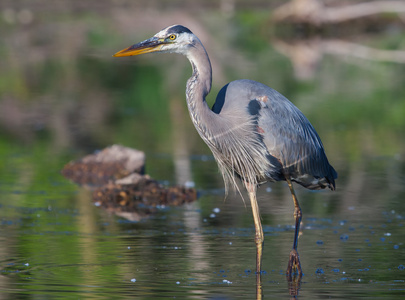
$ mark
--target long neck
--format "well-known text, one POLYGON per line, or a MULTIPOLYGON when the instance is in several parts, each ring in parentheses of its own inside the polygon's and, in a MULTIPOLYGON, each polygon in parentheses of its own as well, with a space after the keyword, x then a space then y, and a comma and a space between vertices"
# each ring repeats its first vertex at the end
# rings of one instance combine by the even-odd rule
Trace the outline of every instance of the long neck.
POLYGON ((187 54, 187 56, 192 66, 193 71, 192 75, 187 82, 186 93, 188 108, 192 121, 200 135, 206 142, 210 134, 210 128, 213 125, 211 121, 215 114, 211 110, 205 100, 205 98, 208 94, 210 92, 212 80, 212 72, 210 60, 204 48, 200 42, 197 42, 190 50, 187 54))
POLYGON ((238 173, 247 182, 249 182, 252 186, 256 186, 258 178, 264 178, 265 171, 268 170, 267 150, 265 149, 263 144, 252 129, 254 126, 253 119, 248 118, 242 113, 238 115, 230 115, 225 113, 219 114, 214 113, 208 106, 205 99, 211 88, 212 71, 210 62, 207 54, 201 43, 197 42, 187 53, 193 69, 193 73, 187 83, 186 95, 189 112, 192 120, 198 132, 202 138, 210 148, 217 162, 226 186, 230 183, 236 187, 234 172, 238 173), (254 156, 263 159, 253 159, 254 156))

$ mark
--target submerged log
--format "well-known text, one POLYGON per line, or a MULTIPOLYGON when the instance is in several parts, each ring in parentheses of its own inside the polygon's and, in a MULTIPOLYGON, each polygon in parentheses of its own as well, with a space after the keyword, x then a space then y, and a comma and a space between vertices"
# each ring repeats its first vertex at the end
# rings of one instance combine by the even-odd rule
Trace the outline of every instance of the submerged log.
POLYGON ((160 208, 168 206, 179 206, 196 200, 197 194, 195 189, 178 186, 166 187, 151 178, 147 175, 141 175, 133 174, 129 177, 114 183, 110 183, 97 189, 93 192, 93 199, 97 205, 114 212, 121 213, 126 212, 126 213, 135 211, 139 214, 148 215, 154 213, 160 208), (130 183, 125 182, 129 179, 130 183))
POLYGON ((177 206, 197 200, 197 193, 195 189, 179 186, 165 187, 157 181, 144 174, 144 170, 145 156, 143 152, 117 145, 114 145, 99 152, 89 155, 79 160, 68 163, 62 170, 62 174, 69 179, 77 183, 93 190, 93 200, 96 205, 104 208, 132 221, 141 219, 158 211, 159 208, 169 206, 177 206))

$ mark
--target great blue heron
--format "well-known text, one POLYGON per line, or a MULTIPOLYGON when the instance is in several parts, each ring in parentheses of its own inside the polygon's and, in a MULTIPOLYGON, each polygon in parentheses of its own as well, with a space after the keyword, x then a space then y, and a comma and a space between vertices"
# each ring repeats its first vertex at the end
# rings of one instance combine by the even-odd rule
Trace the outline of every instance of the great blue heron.
POLYGON ((211 110, 204 99, 211 90, 212 76, 211 64, 206 51, 200 40, 186 27, 179 25, 173 25, 162 30, 151 38, 115 53, 116 57, 129 56, 155 52, 167 52, 183 54, 188 58, 192 66, 193 73, 187 82, 186 95, 190 116, 199 134, 211 150, 217 162, 226 186, 230 184, 237 188, 235 178, 239 176, 247 190, 252 208, 256 233, 255 237, 257 258, 256 263, 257 274, 261 274, 261 263, 263 243, 264 239, 256 193, 258 185, 264 182, 285 180, 288 184, 294 203, 295 235, 287 269, 287 275, 295 274, 302 275, 302 270, 297 249, 298 236, 302 214, 292 183, 293 181, 309 189, 322 189, 327 187, 334 191, 337 173, 327 160, 321 140, 313 127, 301 111, 282 95, 266 85, 250 80, 238 80, 228 83, 221 89, 211 110))

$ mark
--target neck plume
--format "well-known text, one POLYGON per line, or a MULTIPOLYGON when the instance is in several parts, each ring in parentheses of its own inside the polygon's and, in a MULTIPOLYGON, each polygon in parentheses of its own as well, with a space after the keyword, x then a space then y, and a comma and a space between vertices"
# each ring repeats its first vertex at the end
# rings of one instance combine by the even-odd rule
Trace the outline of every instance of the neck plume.
POLYGON ((205 98, 211 90, 212 74, 210 61, 205 49, 198 39, 192 47, 191 46, 186 54, 192 66, 193 73, 187 82, 186 95, 189 113, 193 123, 198 133, 211 150, 222 174, 224 179, 226 191, 227 192, 229 184, 238 189, 235 179, 235 172, 240 175, 245 183, 255 187, 260 179, 264 178, 269 163, 265 154, 267 151, 254 130, 255 126, 254 119, 250 118, 246 118, 243 112, 232 112, 232 116, 222 111, 220 115, 215 113, 208 107, 205 98), (261 160, 255 160, 254 157, 264 158, 261 160))

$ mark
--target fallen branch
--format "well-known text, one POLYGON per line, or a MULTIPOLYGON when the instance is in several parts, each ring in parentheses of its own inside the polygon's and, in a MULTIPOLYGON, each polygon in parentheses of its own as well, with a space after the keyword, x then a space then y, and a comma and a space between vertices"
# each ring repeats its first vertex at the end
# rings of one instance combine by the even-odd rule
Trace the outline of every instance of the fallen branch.
POLYGON ((359 18, 375 14, 388 13, 405 13, 405 3, 401 1, 375 1, 373 2, 368 2, 346 6, 334 8, 325 8, 320 17, 320 20, 325 23, 335 23, 347 21, 347 20, 359 18))
POLYGON ((274 21, 281 21, 288 18, 291 18, 296 21, 306 22, 318 24, 325 23, 337 23, 381 13, 405 13, 405 2, 399 1, 379 1, 367 2, 356 4, 339 7, 325 7, 321 1, 317 0, 292 0, 292 1, 279 7, 274 11, 273 15, 274 21))
POLYGON ((335 54, 340 55, 345 55, 352 56, 368 60, 389 62, 400 63, 405 63, 405 51, 395 50, 386 50, 373 48, 358 44, 340 40, 325 40, 327 41, 322 41, 321 45, 324 51, 323 52, 335 54))

